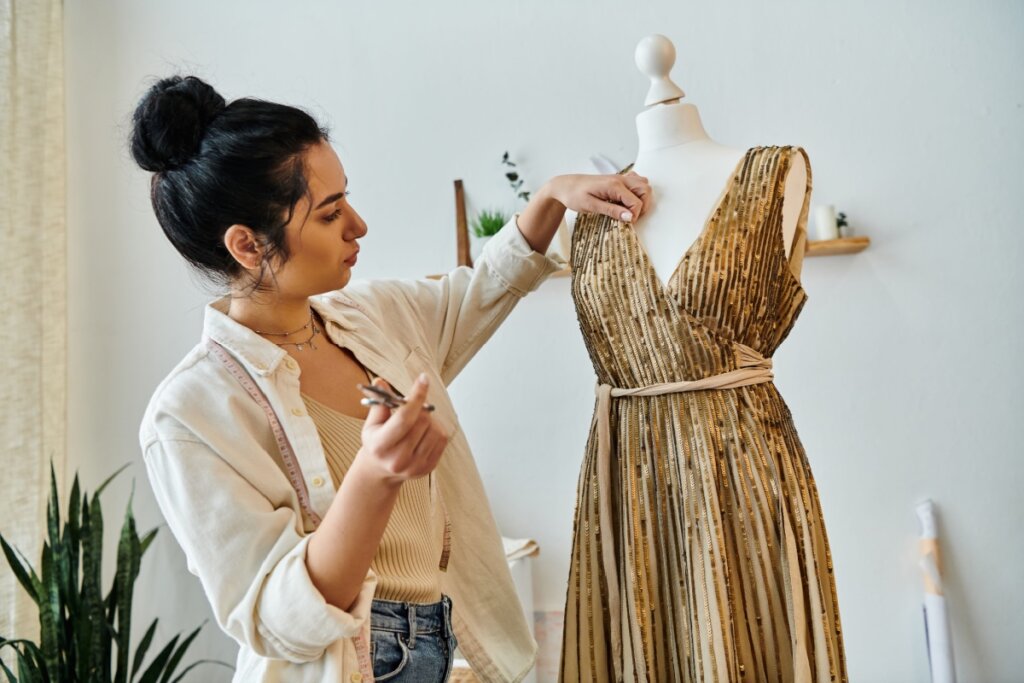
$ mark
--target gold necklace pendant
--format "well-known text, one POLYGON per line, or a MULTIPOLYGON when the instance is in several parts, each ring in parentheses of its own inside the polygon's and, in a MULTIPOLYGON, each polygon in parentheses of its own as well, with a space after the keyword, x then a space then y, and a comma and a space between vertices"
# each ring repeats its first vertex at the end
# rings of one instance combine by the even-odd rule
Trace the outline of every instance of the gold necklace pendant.
POLYGON ((294 345, 300 351, 304 350, 304 346, 308 344, 313 351, 317 349, 313 340, 320 331, 315 322, 313 323, 311 336, 302 342, 288 342, 278 343, 279 346, 294 345))

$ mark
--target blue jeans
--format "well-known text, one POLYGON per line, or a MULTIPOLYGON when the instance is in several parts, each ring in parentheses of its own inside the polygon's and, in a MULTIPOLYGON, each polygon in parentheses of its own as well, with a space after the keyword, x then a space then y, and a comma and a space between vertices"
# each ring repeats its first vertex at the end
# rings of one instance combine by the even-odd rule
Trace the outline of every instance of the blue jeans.
POLYGON ((451 599, 443 595, 441 601, 429 604, 420 604, 374 599, 371 606, 371 656, 375 681, 428 683, 447 681, 451 673, 454 650, 457 644, 451 625, 451 599))

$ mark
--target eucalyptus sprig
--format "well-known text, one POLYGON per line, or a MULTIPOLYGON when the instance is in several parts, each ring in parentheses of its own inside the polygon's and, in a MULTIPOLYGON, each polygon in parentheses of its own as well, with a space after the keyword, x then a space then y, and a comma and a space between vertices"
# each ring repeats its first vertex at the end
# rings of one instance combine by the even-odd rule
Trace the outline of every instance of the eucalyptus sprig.
POLYGON ((530 192, 522 189, 524 182, 520 176, 515 163, 510 158, 509 152, 505 151, 502 158, 502 164, 508 166, 511 170, 506 171, 505 175, 510 184, 511 188, 518 198, 528 202, 530 198, 530 192))

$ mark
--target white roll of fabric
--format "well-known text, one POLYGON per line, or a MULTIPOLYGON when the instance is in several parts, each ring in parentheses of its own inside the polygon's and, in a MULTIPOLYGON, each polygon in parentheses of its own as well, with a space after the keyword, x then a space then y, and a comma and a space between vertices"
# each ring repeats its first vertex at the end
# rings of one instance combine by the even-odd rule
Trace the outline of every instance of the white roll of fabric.
POLYGON ((919 565, 922 570, 925 589, 923 608, 926 632, 926 641, 930 665, 932 683, 956 683, 956 677, 950 620, 943 588, 935 511, 935 507, 931 500, 925 500, 917 505, 917 512, 922 528, 920 542, 920 558, 919 565))

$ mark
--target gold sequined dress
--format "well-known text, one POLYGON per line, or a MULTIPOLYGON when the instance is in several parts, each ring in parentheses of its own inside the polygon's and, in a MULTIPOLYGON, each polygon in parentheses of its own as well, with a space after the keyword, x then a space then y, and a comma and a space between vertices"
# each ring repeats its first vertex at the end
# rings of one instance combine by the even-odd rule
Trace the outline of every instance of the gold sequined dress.
POLYGON ((771 357, 790 331, 807 298, 798 278, 806 243, 806 223, 811 191, 810 165, 803 148, 770 146, 747 150, 698 236, 666 284, 656 275, 632 226, 600 215, 580 214, 574 230, 571 253, 572 291, 580 327, 598 378, 598 397, 579 482, 560 674, 561 681, 811 682, 848 680, 831 557, 816 486, 788 407, 772 382, 771 357), (807 186, 791 256, 785 256, 781 216, 787 171, 798 153, 807 164, 807 186))

